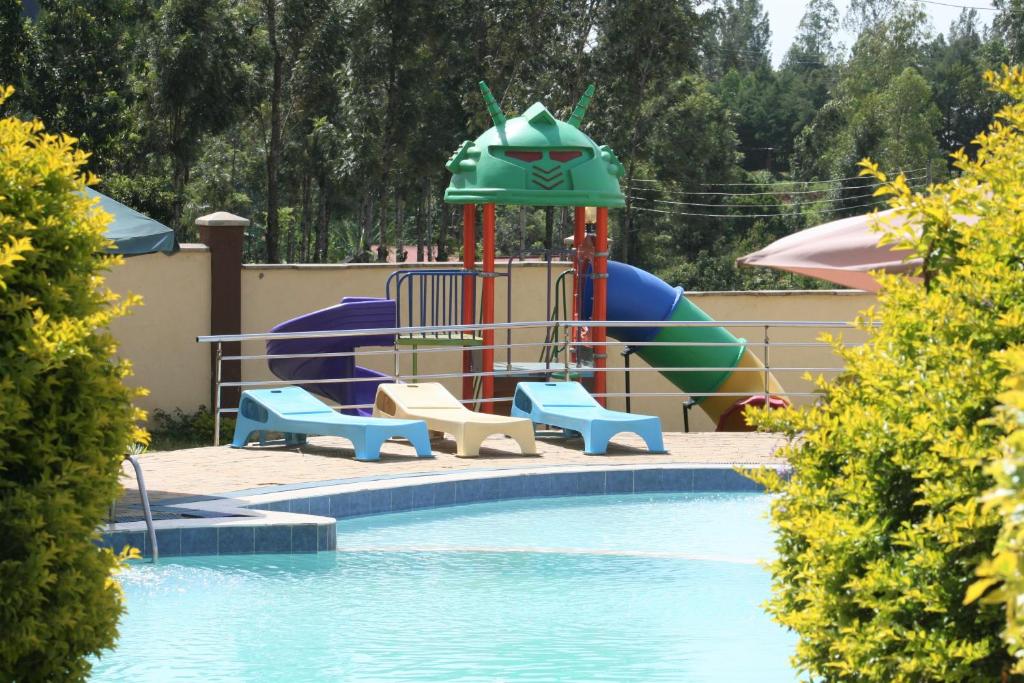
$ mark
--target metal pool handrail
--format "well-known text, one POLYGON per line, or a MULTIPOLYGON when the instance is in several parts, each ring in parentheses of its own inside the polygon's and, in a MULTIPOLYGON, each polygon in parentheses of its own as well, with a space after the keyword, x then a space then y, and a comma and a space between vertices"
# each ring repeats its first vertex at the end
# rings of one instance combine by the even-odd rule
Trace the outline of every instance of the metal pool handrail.
MULTIPOLYGON (((279 357, 274 354, 249 354, 223 355, 223 343, 254 342, 291 339, 333 339, 369 335, 409 336, 425 334, 452 335, 455 340, 482 330, 509 330, 546 329, 545 339, 550 340, 552 330, 560 331, 566 341, 558 344, 562 353, 562 361, 553 360, 537 370, 537 374, 560 374, 567 380, 574 371, 599 372, 624 372, 626 377, 635 372, 758 372, 764 374, 764 394, 769 394, 769 374, 784 372, 841 372, 843 367, 789 367, 771 366, 769 348, 831 348, 831 343, 799 341, 771 341, 770 329, 862 329, 848 321, 722 320, 700 321, 601 321, 598 325, 591 321, 554 320, 455 325, 429 325, 335 331, 277 332, 198 336, 196 342, 216 344, 214 376, 214 444, 219 445, 220 419, 222 414, 235 413, 237 409, 221 408, 221 390, 225 387, 244 387, 379 381, 379 377, 345 377, 292 381, 278 380, 222 381, 222 361, 263 360, 279 357), (611 328, 692 327, 721 327, 739 329, 760 329, 763 333, 762 340, 727 342, 625 342, 607 339, 600 346, 635 348, 650 346, 707 347, 720 346, 749 346, 761 349, 764 368, 651 367, 590 367, 571 359, 572 348, 594 346, 593 342, 572 342, 567 336, 569 329, 596 326, 611 328)), ((447 353, 480 350, 484 348, 507 349, 526 347, 544 348, 555 345, 549 341, 494 344, 483 347, 478 344, 455 344, 424 350, 400 348, 398 344, 390 350, 340 352, 327 354, 287 354, 280 357, 368 356, 392 355, 394 359, 394 381, 402 379, 400 359, 403 355, 421 353, 447 353)), ((608 391, 595 395, 605 397, 695 397, 747 395, 731 393, 627 392, 608 391)), ((485 372, 415 373, 411 378, 432 380, 505 375, 500 371, 485 372)), ((489 399, 477 398, 462 400, 463 403, 495 403, 512 401, 512 397, 496 396, 489 399)), ((802 397, 820 396, 819 392, 783 392, 785 396, 802 397)), ((338 406, 342 409, 367 408, 372 406, 362 404, 338 406)))

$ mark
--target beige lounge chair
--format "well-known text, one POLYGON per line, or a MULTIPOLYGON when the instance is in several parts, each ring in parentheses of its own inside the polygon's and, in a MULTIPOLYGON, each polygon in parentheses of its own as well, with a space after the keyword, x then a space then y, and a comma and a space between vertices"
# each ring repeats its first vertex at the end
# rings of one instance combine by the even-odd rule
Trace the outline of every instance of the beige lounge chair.
POLYGON ((424 420, 434 436, 440 436, 446 433, 454 437, 457 448, 456 455, 462 457, 477 456, 482 442, 489 436, 497 434, 507 435, 516 441, 523 454, 536 454, 536 448, 532 421, 528 419, 486 414, 470 411, 439 383, 420 383, 416 384, 382 384, 378 386, 373 411, 373 416, 424 420))

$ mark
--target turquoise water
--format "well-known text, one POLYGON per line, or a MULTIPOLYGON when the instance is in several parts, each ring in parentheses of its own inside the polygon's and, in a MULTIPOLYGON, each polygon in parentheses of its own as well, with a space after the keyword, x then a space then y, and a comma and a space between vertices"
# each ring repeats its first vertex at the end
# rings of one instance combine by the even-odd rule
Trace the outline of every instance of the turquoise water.
POLYGON ((93 681, 534 681, 567 680, 648 681, 792 681, 795 677, 787 662, 795 641, 758 608, 769 594, 769 574, 756 563, 772 554, 765 495, 720 493, 606 496, 501 502, 385 515, 339 522, 338 553, 181 559, 136 566, 122 576, 128 606, 118 648, 97 663, 93 681))

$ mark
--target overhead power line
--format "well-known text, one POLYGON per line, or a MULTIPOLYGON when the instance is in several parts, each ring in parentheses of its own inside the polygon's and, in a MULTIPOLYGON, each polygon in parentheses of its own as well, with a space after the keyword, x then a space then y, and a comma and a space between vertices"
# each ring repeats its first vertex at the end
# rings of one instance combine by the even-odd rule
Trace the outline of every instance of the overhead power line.
MULTIPOLYGON (((848 177, 832 178, 823 180, 795 181, 748 182, 728 183, 701 183, 700 187, 729 187, 752 186, 799 185, 810 185, 841 182, 855 180, 875 180, 869 176, 858 175, 848 177)), ((894 177, 900 173, 911 175, 927 170, 926 165, 918 168, 887 172, 887 177, 894 177)), ((663 181, 659 179, 643 179, 635 178, 630 182, 639 183, 654 183, 669 184, 676 181, 663 181)))
MULTIPOLYGON (((998 12, 1001 9, 990 6, 986 7, 970 5, 965 5, 943 2, 936 0, 918 0, 923 3, 940 6, 963 9, 970 9, 974 10, 998 12)), ((1005 11, 1012 13, 1017 13, 1021 10, 1006 9, 1005 11)))
MULTIPOLYGON (((791 206, 808 206, 869 198, 873 196, 873 192, 845 196, 795 202, 784 202, 753 204, 735 204, 688 202, 682 202, 630 195, 630 199, 670 205, 682 206, 743 209, 748 208, 765 208, 791 206)), ((914 187, 911 181, 909 186, 914 187)))
MULTIPOLYGON (((633 207, 634 211, 651 212, 670 215, 711 218, 738 219, 756 218, 789 217, 793 216, 794 212, 754 214, 711 214, 707 213, 675 211, 644 207, 633 207)), ((834 213, 852 209, 883 206, 885 202, 880 201, 844 207, 835 207, 831 209, 824 209, 821 213, 834 213)))
MULTIPOLYGON (((886 183, 875 182, 871 184, 849 186, 845 187, 835 186, 812 190, 778 190, 758 192, 708 192, 677 190, 668 190, 645 187, 631 187, 632 192, 655 192, 670 196, 689 196, 704 197, 708 196, 723 197, 759 197, 783 195, 791 196, 798 195, 821 194, 827 192, 833 192, 843 190, 866 190, 881 187, 886 183)), ((925 179, 927 176, 911 176, 905 178, 909 182, 915 182, 925 179)))

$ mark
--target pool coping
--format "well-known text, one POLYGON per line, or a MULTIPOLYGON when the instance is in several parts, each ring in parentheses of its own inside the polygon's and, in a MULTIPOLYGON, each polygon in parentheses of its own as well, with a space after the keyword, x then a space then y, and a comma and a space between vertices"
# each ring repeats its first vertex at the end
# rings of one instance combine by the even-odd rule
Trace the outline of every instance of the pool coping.
MULTIPOLYGON (((717 492, 762 491, 764 487, 743 475, 739 469, 772 469, 786 476, 790 468, 785 464, 743 465, 666 463, 646 465, 553 465, 380 475, 343 480, 284 485, 219 494, 214 498, 161 504, 166 507, 222 516, 159 520, 154 522, 160 557, 330 552, 336 550, 337 520, 379 514, 503 500, 570 496, 672 492, 717 492)), ((151 555, 145 521, 104 525, 98 545, 119 550, 126 544, 140 549, 144 556, 151 555)))

